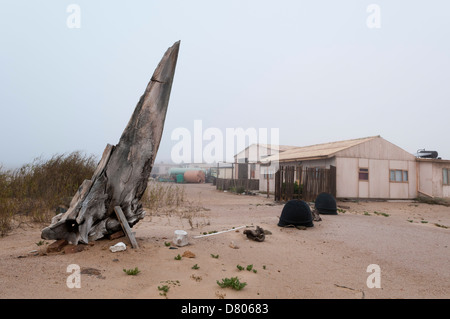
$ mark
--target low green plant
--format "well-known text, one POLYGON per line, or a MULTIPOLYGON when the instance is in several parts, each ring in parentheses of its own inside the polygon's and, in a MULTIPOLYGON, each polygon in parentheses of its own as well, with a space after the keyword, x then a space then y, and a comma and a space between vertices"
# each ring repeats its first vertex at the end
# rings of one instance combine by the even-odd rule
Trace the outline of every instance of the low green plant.
POLYGON ((241 194, 245 192, 245 187, 241 186, 238 186, 236 189, 236 193, 241 194))
POLYGON ((136 276, 139 272, 140 274, 140 269, 139 271, 138 267, 133 268, 135 269, 123 269, 123 270, 127 275, 131 275, 136 276))
POLYGON ((164 242, 164 245, 167 247, 171 246, 171 243, 169 242, 164 242))
POLYGON ((239 271, 245 270, 244 269, 244 267, 240 265, 235 266, 237 267, 239 271))
POLYGON ((216 233, 219 231, 213 230, 215 231, 203 232, 202 234, 204 235, 216 233))
POLYGON ((191 267, 191 269, 195 269, 195 270, 200 268, 196 263, 195 265, 191 267))
POLYGON ((167 294, 169 290, 169 286, 165 285, 161 286, 158 286, 158 290, 163 292, 159 294, 162 296, 167 296, 167 294))
POLYGON ((237 186, 237 187, 232 186, 227 190, 233 193, 241 194, 245 192, 245 187, 241 186, 237 186))
POLYGON ((376 215, 381 215, 385 217, 389 217, 391 215, 387 214, 388 213, 374 211, 373 213, 376 215))
POLYGON ((253 264, 249 264, 251 265, 247 265, 246 269, 247 271, 251 271, 253 268, 253 264))
POLYGON ((175 257, 173 258, 176 260, 181 260, 182 258, 183 257, 179 254, 175 257))
POLYGON ((217 259, 219 258, 219 254, 216 255, 212 254, 211 253, 211 257, 217 259))
POLYGON ((234 277, 230 278, 223 278, 221 282, 217 280, 217 284, 222 288, 226 288, 229 287, 235 290, 240 290, 244 288, 247 284, 246 282, 242 282, 242 284, 238 278, 239 277, 234 277))

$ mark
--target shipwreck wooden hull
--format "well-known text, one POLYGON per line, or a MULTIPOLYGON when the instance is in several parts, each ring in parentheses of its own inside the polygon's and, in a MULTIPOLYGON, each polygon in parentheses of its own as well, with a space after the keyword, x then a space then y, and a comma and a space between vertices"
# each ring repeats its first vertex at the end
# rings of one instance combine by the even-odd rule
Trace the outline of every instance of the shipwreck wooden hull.
POLYGON ((138 103, 117 145, 107 145, 91 180, 84 181, 73 198, 67 212, 55 216, 50 225, 42 230, 41 237, 49 240, 65 239, 73 244, 87 243, 119 230, 121 226, 114 212, 115 205, 121 207, 131 227, 145 216, 140 200, 145 191, 159 146, 162 135, 167 110, 179 51, 180 42, 178 41, 166 51, 138 103))

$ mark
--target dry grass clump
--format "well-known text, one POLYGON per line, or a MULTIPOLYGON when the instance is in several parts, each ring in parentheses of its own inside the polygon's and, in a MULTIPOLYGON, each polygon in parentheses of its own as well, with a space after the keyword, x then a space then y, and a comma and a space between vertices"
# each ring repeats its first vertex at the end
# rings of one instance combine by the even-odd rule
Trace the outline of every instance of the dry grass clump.
POLYGON ((48 222, 54 214, 54 210, 59 206, 68 206, 72 197, 85 179, 91 179, 97 164, 94 155, 87 156, 78 151, 68 154, 57 154, 48 160, 44 160, 40 158, 35 159, 32 163, 24 165, 18 169, 5 171, 0 165, 0 235, 4 236, 11 230, 13 218, 18 215, 24 215, 37 222, 48 222))
MULTIPOLYGON (((168 217, 168 218, 173 216, 178 217, 181 219, 187 219, 191 228, 198 227, 198 221, 193 221, 199 217, 206 217, 201 213, 208 210, 200 205, 200 203, 187 197, 184 186, 173 183, 167 182, 149 181, 147 188, 141 200, 142 204, 146 209, 147 215, 152 216, 159 216, 164 215, 168 217)), ((203 223, 207 223, 204 220, 203 223)))
POLYGON ((185 190, 181 185, 177 185, 173 183, 167 183, 154 181, 150 181, 147 186, 147 188, 141 200, 143 206, 147 208, 152 214, 165 212, 165 211, 180 207, 185 204, 186 198, 185 190))

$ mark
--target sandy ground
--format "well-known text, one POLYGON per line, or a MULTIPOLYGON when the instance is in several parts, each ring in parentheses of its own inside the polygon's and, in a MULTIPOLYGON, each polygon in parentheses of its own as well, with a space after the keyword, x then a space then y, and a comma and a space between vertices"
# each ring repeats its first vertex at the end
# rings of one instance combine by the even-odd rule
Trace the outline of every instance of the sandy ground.
POLYGON ((450 298, 450 207, 410 202, 338 202, 346 210, 336 215, 321 215, 322 220, 306 230, 278 227, 277 222, 284 206, 262 196, 245 196, 217 191, 211 184, 195 185, 184 185, 191 200, 205 209, 191 214, 191 221, 176 215, 147 216, 133 228, 140 248, 132 250, 125 236, 115 240, 100 239, 80 253, 70 254, 55 253, 46 255, 29 252, 36 250, 43 252, 48 244, 38 246, 42 225, 23 224, 6 237, 0 238, 0 298, 124 298, 179 299, 183 298, 216 299, 255 299, 346 298, 450 298), (272 232, 263 242, 248 241, 242 229, 201 238, 193 238, 205 232, 227 230, 245 225, 253 229, 257 225, 272 232), (94 268, 94 273, 81 274, 81 288, 68 288, 66 279, 73 274, 66 269, 71 264, 79 265, 81 269, 94 268), (189 235, 189 245, 172 250, 164 244, 171 241, 176 229, 186 230, 189 235), (236 276, 248 285, 240 291, 219 287, 216 281, 236 276), (380 288, 369 288, 367 267, 373 263, 380 267, 380 288), (119 241, 124 241, 128 246, 127 251, 112 253, 108 248, 119 241), (195 258, 173 259, 188 250, 195 254, 195 258), (141 272, 136 276, 128 275, 122 270, 137 267, 141 272), (256 272, 237 269, 237 265, 252 265, 256 272), (167 285, 170 289, 164 297, 158 288, 167 285), (386 213, 390 216, 376 215, 374 211, 386 213), (191 269, 196 263, 199 269, 191 269), (230 248, 231 243, 239 248, 230 248))

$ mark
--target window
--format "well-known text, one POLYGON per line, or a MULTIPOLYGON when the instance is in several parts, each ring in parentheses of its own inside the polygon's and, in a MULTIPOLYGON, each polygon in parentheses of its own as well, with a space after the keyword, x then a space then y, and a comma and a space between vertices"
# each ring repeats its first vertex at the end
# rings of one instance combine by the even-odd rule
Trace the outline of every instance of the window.
POLYGON ((255 178, 256 164, 250 164, 250 179, 254 179, 255 178))
POLYGON ((274 177, 274 174, 272 173, 266 174, 268 173, 263 173, 262 176, 264 180, 271 179, 275 178, 274 177))
POLYGON ((450 185, 450 168, 443 168, 443 185, 450 185))
POLYGON ((275 174, 274 173, 273 169, 269 168, 265 168, 261 167, 261 169, 260 174, 261 174, 263 179, 265 180, 269 179, 273 179, 275 174))
POLYGON ((369 177, 369 175, 368 168, 359 168, 359 180, 366 181, 368 181, 369 177))
POLYGON ((404 170, 390 170, 390 182, 408 182, 408 171, 404 170))

